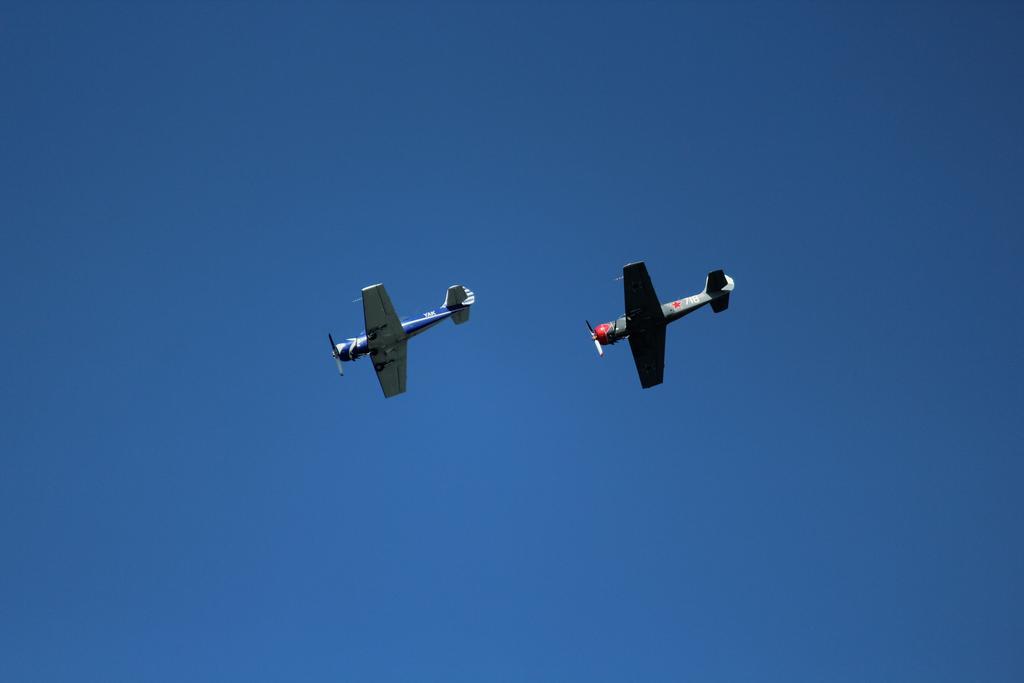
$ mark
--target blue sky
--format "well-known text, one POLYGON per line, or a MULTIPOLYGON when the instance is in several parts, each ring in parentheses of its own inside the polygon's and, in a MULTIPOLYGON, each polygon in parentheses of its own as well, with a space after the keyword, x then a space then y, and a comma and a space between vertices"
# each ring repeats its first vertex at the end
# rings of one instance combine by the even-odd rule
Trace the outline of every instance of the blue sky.
POLYGON ((1021 681, 1024 669, 1021 259, 1024 75, 1019 4, 805 4, 111 5, 30 4, 0 11, 2 238, 0 254, 4 379, 0 384, 0 679, 43 681, 524 681, 1021 681), (737 281, 728 313, 701 311, 669 328, 665 385, 641 392, 626 345, 598 360, 584 327, 621 314, 621 265, 644 259, 663 300, 697 292, 708 270, 724 267, 737 281), (383 281, 402 316, 437 306, 455 281, 477 292, 471 324, 438 328, 410 344, 408 394, 385 402, 367 363, 336 377, 326 339, 361 329, 360 287, 383 281))

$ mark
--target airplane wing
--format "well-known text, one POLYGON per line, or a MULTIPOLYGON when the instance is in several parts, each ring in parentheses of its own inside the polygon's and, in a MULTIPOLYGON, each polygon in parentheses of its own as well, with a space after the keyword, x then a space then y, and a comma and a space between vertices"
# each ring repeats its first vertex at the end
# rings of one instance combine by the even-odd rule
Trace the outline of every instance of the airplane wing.
MULTIPOLYGON (((645 265, 642 261, 623 266, 625 310, 627 319, 640 321, 648 319, 653 319, 661 322, 664 316, 661 308, 661 304, 655 292, 645 265)), ((646 328, 647 324, 642 324, 640 328, 646 328)))
POLYGON ((362 297, 368 347, 383 391, 387 398, 404 392, 406 388, 406 335, 399 319, 394 310, 387 292, 381 283, 362 289, 362 297))
POLYGON ((385 349, 396 344, 406 337, 400 321, 394 310, 387 292, 382 284, 378 284, 362 289, 362 296, 366 332, 369 348, 385 349))
POLYGON ((406 392, 407 341, 403 340, 388 351, 382 361, 380 355, 374 359, 374 367, 383 392, 386 398, 406 392))
POLYGON ((638 333, 631 333, 628 340, 637 369, 642 388, 647 388, 663 383, 666 328, 663 324, 638 333))
POLYGON ((643 389, 648 388, 663 382, 666 323, 660 302, 655 292, 645 265, 642 261, 625 265, 623 269, 624 291, 628 339, 643 389))

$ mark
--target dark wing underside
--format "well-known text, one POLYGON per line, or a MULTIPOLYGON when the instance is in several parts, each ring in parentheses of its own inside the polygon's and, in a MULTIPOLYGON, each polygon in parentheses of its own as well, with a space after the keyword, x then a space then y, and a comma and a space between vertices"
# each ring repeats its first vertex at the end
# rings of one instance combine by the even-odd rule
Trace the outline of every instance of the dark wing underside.
POLYGON ((661 325, 640 333, 631 333, 628 340, 637 369, 642 388, 648 388, 662 383, 663 379, 666 327, 661 325))
MULTIPOLYGON (((638 323, 650 320, 659 322, 663 322, 663 315, 660 302, 657 297, 645 265, 642 261, 626 265, 623 269, 624 300, 627 319, 632 319, 638 323)), ((648 326, 643 323, 642 328, 648 326)))
POLYGON ((623 269, 624 293, 628 339, 642 386, 645 389, 663 382, 666 323, 660 302, 656 294, 644 262, 627 264, 623 269))

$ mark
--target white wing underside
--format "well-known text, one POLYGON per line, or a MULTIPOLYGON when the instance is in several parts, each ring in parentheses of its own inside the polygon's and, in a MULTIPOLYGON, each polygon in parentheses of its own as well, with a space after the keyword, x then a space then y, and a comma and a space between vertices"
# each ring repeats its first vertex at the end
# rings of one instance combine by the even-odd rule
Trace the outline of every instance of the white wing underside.
POLYGON ((406 335, 394 310, 387 292, 380 283, 363 289, 362 296, 368 346, 377 376, 385 397, 391 397, 406 392, 406 335))
POLYGON ((406 392, 406 357, 407 341, 402 341, 387 352, 386 359, 382 362, 375 358, 375 369, 383 392, 386 398, 406 392))

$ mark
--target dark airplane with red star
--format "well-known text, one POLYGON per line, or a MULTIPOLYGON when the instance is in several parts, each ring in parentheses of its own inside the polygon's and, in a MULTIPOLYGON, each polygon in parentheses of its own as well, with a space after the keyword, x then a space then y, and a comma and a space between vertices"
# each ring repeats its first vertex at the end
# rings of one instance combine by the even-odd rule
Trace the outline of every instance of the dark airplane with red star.
POLYGON ((666 330, 667 324, 709 304, 716 314, 728 308, 730 294, 734 287, 734 280, 719 269, 708 273, 704 290, 694 295, 662 304, 656 295, 644 262, 635 262, 623 267, 625 315, 612 322, 601 324, 594 328, 586 321, 599 355, 603 356, 603 346, 613 344, 623 339, 628 339, 642 387, 647 388, 663 383, 666 330))

